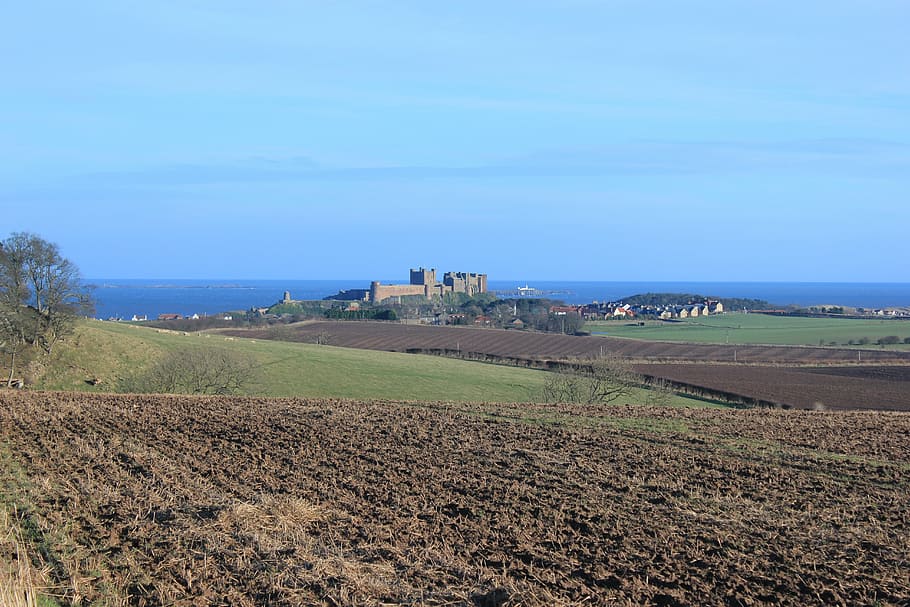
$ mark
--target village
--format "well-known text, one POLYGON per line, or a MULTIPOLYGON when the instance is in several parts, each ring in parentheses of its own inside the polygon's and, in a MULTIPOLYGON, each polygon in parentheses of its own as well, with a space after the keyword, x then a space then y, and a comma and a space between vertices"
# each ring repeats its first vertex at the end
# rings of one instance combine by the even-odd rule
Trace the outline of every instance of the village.
MULTIPOLYGON (((368 288, 344 290, 316 301, 294 299, 288 290, 278 302, 268 306, 254 306, 245 311, 225 312, 211 315, 164 313, 157 315, 157 321, 181 321, 228 322, 274 321, 291 322, 308 318, 324 317, 341 320, 384 320, 410 324, 457 325, 566 332, 581 331, 585 322, 622 321, 675 321, 716 315, 731 311, 793 316, 835 316, 843 318, 907 318, 910 312, 904 308, 868 309, 829 305, 804 308, 795 306, 775 307, 767 302, 753 299, 725 299, 689 293, 649 293, 629 296, 621 300, 580 304, 567 303, 559 298, 567 292, 544 291, 528 286, 509 291, 490 291, 486 273, 445 271, 438 280, 436 268, 410 268, 408 284, 387 284, 374 280, 368 288)), ((129 319, 135 322, 151 321, 147 316, 138 314, 129 319)))
POLYGON ((683 319, 724 313, 724 305, 718 300, 707 300, 703 302, 694 303, 692 302, 663 305, 628 304, 621 302, 607 302, 603 303, 595 302, 589 304, 573 306, 551 306, 550 312, 557 315, 577 314, 586 320, 618 320, 645 317, 649 319, 683 319))

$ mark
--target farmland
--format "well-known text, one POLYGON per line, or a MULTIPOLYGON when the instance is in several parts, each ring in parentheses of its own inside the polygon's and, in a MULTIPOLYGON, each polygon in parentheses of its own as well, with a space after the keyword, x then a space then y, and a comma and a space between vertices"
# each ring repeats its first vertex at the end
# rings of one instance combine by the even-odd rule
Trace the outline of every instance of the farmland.
POLYGON ((696 386, 720 393, 739 394, 772 405, 804 408, 865 409, 910 411, 910 366, 799 367, 789 368, 752 365, 676 364, 639 364, 634 367, 641 373, 692 386, 696 386))
MULTIPOLYGON (((355 348, 443 353, 447 355, 496 360, 506 359, 517 365, 545 365, 546 361, 596 357, 602 354, 614 354, 633 361, 638 371, 648 375, 690 385, 696 390, 704 388, 704 396, 758 401, 779 406, 810 408, 817 406, 842 409, 866 408, 910 411, 910 391, 899 370, 910 365, 910 353, 884 349, 865 350, 846 348, 760 345, 691 344, 590 336, 584 337, 500 330, 371 323, 314 322, 291 326, 283 339, 310 340, 316 335, 329 335, 333 344, 355 348), (865 372, 825 374, 824 369, 846 367, 863 368, 865 372)), ((266 331, 238 331, 233 334, 251 337, 269 337, 266 331)))
POLYGON ((478 605, 663 604, 903 605, 910 601, 910 524, 910 415, 897 413, 731 410, 360 401, 101 395, 65 393, 17 393, 0 391, 0 447, 3 505, 16 510, 36 562, 47 564, 46 593, 60 595, 63 602, 148 604, 478 605))
MULTIPOLYGON (((162 331, 129 324, 93 321, 80 324, 74 337, 63 344, 34 387, 39 389, 108 392, 119 391, 118 378, 139 374, 161 355, 188 347, 229 349, 252 357, 257 363, 257 378, 243 389, 247 395, 284 397, 375 398, 406 400, 441 400, 476 402, 528 402, 539 399, 546 375, 543 371, 429 356, 355 349, 269 339, 241 339, 217 334, 162 331)), ((632 403, 648 403, 654 396, 644 389, 634 389, 626 401, 632 403)), ((705 406, 705 401, 674 395, 667 404, 683 406, 705 406)), ((284 332, 264 331, 266 337, 284 336, 284 332)), ((259 333, 240 333, 251 338, 259 333)))
POLYGON ((168 332, 118 323, 92 321, 80 324, 75 336, 60 348, 55 364, 45 372, 37 386, 42 389, 110 392, 117 390, 118 378, 141 372, 162 354, 189 346, 227 348, 249 355, 257 361, 261 374, 255 385, 248 386, 248 393, 264 396, 289 396, 484 401, 530 401, 543 383, 544 373, 537 371, 431 357, 347 349, 326 345, 257 340, 229 339, 215 335, 168 332), (93 386, 85 383, 90 377, 100 380, 93 386))
POLYGON ((279 336, 268 330, 223 330, 222 334, 259 339, 278 339, 310 343, 321 335, 333 345, 363 349, 405 352, 409 351, 442 350, 453 353, 479 353, 497 356, 530 359, 563 359, 575 357, 590 357, 609 352, 634 360, 651 361, 769 363, 778 364, 816 364, 851 363, 856 361, 910 364, 910 352, 885 349, 860 349, 840 347, 826 347, 673 343, 595 336, 580 337, 556 334, 505 330, 367 322, 318 321, 290 325, 279 336))
MULTIPOLYGON (((790 317, 761 314, 728 313, 714 316, 693 318, 671 322, 657 321, 644 321, 644 325, 622 321, 603 321, 586 323, 586 328, 596 334, 657 341, 723 344, 760 344, 806 346, 828 345, 843 346, 857 344, 865 338, 873 348, 877 339, 895 335, 901 339, 910 337, 910 321, 873 319, 790 317)), ((897 349, 910 349, 910 343, 888 346, 897 349)))

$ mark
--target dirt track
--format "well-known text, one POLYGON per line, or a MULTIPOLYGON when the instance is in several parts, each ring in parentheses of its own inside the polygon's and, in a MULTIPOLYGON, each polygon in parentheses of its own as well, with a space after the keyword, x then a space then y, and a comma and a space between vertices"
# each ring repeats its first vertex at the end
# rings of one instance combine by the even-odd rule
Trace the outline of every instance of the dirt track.
POLYGON ((120 598, 135 605, 442 605, 497 606, 654 604, 661 605, 907 605, 910 598, 910 414, 858 412, 668 410, 622 407, 481 406, 323 401, 112 396, 0 392, 1 485, 43 546, 53 574, 68 601, 120 598))

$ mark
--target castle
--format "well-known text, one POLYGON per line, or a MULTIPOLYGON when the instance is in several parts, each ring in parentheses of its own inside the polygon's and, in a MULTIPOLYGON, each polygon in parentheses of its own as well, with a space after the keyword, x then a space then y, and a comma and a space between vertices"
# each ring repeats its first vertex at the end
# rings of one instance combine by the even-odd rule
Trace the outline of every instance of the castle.
POLYGON ((445 272, 442 282, 437 282, 435 268, 429 269, 422 268, 410 270, 410 284, 383 285, 378 281, 371 282, 369 293, 369 302, 378 303, 393 297, 408 296, 423 296, 429 298, 433 296, 441 296, 447 293, 464 293, 470 296, 487 292, 487 274, 456 272, 445 272))

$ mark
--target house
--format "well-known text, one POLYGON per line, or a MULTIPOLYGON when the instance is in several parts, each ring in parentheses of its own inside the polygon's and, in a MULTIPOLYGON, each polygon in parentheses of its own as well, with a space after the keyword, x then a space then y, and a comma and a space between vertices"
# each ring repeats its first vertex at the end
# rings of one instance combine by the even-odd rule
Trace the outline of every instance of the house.
POLYGON ((165 321, 178 320, 183 319, 183 316, 179 314, 167 313, 165 314, 159 314, 157 320, 161 321, 165 321))
POLYGON ((614 309, 613 314, 614 318, 631 318, 635 316, 635 314, 632 310, 630 304, 625 304, 614 309))
POLYGON ((601 306, 597 302, 593 302, 595 303, 585 305, 582 309, 584 318, 587 320, 598 320, 606 317, 601 310, 601 306))
POLYGON ((583 311, 583 306, 560 306, 554 305, 549 308, 549 312, 555 315, 560 316, 568 314, 581 314, 583 311))
POLYGON ((515 318, 507 324, 507 328, 518 329, 525 329, 525 323, 519 318, 515 318))
POLYGON ((131 319, 132 322, 137 322, 146 321, 148 320, 147 315, 138 315, 134 314, 131 319))
POLYGON ((476 326, 489 326, 492 324, 493 320, 490 316, 480 315, 474 319, 473 324, 476 326))

